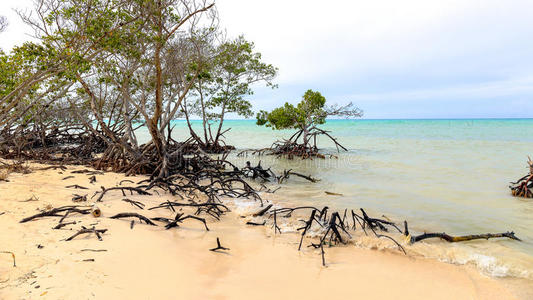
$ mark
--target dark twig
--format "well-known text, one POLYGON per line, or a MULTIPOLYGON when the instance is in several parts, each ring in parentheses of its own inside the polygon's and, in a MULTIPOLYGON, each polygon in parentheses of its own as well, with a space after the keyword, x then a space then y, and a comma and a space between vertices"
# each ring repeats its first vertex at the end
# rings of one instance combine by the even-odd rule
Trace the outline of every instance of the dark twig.
POLYGON ((70 185, 65 187, 66 188, 83 189, 88 189, 88 188, 75 184, 74 185, 70 185))
POLYGON ((7 251, 0 251, 0 253, 11 254, 13 261, 13 267, 17 267, 16 266, 15 254, 13 252, 7 251))
POLYGON ((122 201, 129 203, 133 206, 137 207, 141 209, 144 209, 145 205, 144 203, 138 201, 132 200, 125 198, 126 199, 122 199, 122 201))
POLYGON ((259 226, 264 226, 266 223, 266 221, 263 221, 263 223, 258 223, 250 221, 249 220, 246 224, 246 225, 259 226))
POLYGON ((219 239, 217 236, 217 247, 215 248, 209 249, 209 251, 217 252, 219 250, 229 250, 231 249, 221 246, 221 244, 219 239))

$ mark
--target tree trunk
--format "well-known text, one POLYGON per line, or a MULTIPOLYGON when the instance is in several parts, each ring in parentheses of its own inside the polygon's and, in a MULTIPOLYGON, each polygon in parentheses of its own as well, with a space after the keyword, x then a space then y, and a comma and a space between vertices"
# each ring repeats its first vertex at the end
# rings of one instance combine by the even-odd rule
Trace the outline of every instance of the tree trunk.
POLYGON ((163 36, 162 31, 162 22, 161 1, 158 1, 157 14, 158 12, 158 39, 156 42, 154 56, 154 61, 156 72, 155 108, 154 113, 148 125, 149 131, 153 139, 153 141, 160 158, 164 158, 163 146, 163 142, 160 134, 158 129, 158 125, 160 121, 162 113, 162 105, 163 100, 162 89, 162 78, 161 53, 163 36))
POLYGON ((207 121, 206 117, 205 106, 204 102, 202 89, 201 86, 201 82, 199 82, 199 86, 200 100, 202 112, 203 124, 204 136, 206 146, 208 143, 208 138, 206 125, 207 121))
POLYGON ((222 108, 220 121, 217 132, 214 143, 215 146, 216 144, 217 146, 220 135, 222 127, 224 121, 225 109, 226 104, 224 101, 222 108))

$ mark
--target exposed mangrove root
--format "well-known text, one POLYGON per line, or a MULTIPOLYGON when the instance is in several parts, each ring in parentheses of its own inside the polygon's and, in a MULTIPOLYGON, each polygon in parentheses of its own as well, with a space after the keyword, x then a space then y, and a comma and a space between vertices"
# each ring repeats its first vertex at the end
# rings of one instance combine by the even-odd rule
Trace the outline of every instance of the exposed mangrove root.
POLYGON ((244 176, 253 179, 260 178, 266 181, 267 181, 272 177, 276 177, 276 175, 269 169, 271 168, 265 169, 263 169, 261 165, 261 161, 259 161, 258 165, 254 167, 252 166, 251 165, 250 161, 247 161, 245 166, 242 170, 244 176))
POLYGON ((257 191, 259 192, 272 193, 272 194, 274 193, 280 189, 282 188, 280 187, 278 187, 274 189, 267 188, 264 184, 261 184, 261 186, 259 190, 257 191))
POLYGON ((371 229, 378 228, 383 231, 387 232, 388 231, 385 225, 388 225, 393 227, 398 230, 399 233, 402 233, 401 229, 398 228, 395 223, 385 220, 373 218, 370 218, 362 208, 359 210, 361 211, 363 215, 363 219, 366 223, 371 229))
MULTIPOLYGON (((249 153, 252 155, 275 155, 279 157, 285 157, 289 159, 298 158, 304 159, 315 158, 320 158, 324 159, 326 155, 319 153, 319 149, 317 146, 317 138, 320 136, 324 136, 333 142, 338 151, 342 150, 347 151, 347 149, 338 142, 336 138, 332 137, 329 132, 313 126, 305 130, 302 129, 293 134, 289 139, 276 141, 269 148, 246 150, 242 151, 237 154, 239 156, 244 156, 249 153)), ((334 157, 332 154, 330 157, 334 157)))
POLYGON ((325 257, 325 252, 323 248, 323 244, 320 245, 321 250, 322 264, 325 268, 326 264, 325 257))
POLYGON ((305 222, 305 226, 297 229, 297 231, 302 230, 303 230, 301 236, 300 242, 299 244, 298 251, 300 251, 304 236, 311 227, 312 223, 315 219, 315 215, 317 211, 318 210, 313 209, 310 216, 309 220, 305 222))
POLYGON ((315 183, 321 180, 320 179, 314 178, 309 175, 309 176, 298 173, 291 170, 284 170, 282 175, 278 177, 277 178, 278 183, 282 184, 281 183, 290 177, 290 175, 294 175, 307 180, 314 183, 315 183))
POLYGON ((59 214, 65 212, 69 214, 74 213, 83 214, 88 214, 91 212, 91 208, 87 206, 62 206, 64 207, 60 207, 45 211, 25 218, 20 221, 20 223, 24 223, 33 220, 37 218, 46 217, 62 217, 65 215, 59 214))
POLYGON ((533 162, 529 156, 528 159, 529 174, 519 179, 515 182, 511 182, 511 184, 509 187, 511 190, 512 195, 516 197, 533 198, 533 162))
POLYGON ((95 234, 99 241, 100 240, 101 242, 102 239, 101 234, 105 233, 108 230, 106 229, 95 229, 95 227, 89 228, 81 227, 83 228, 76 233, 65 240, 66 241, 70 241, 76 237, 83 234, 95 234))
POLYGON ((52 228, 55 229, 60 229, 64 227, 70 225, 74 225, 78 223, 76 221, 72 221, 72 222, 61 223, 61 221, 59 224, 52 228))
POLYGON ((138 220, 140 221, 144 221, 146 224, 154 226, 158 226, 154 223, 148 218, 142 215, 135 213, 119 213, 109 218, 114 219, 129 218, 131 217, 140 219, 138 220))
POLYGON ((144 209, 145 205, 144 203, 138 201, 132 200, 125 198, 126 199, 122 199, 122 201, 129 203, 133 206, 138 208, 140 209, 144 209))
POLYGON ((221 246, 221 244, 218 236, 217 239, 217 247, 210 249, 208 250, 211 251, 216 252, 220 250, 229 250, 231 249, 221 246))
POLYGON ((228 207, 220 203, 207 202, 205 203, 183 203, 166 201, 155 207, 149 208, 149 210, 164 208, 172 209, 174 212, 174 207, 192 207, 196 208, 195 215, 200 215, 201 213, 205 213, 213 217, 218 220, 223 214, 230 211, 228 207))
POLYGON ((203 223, 204 227, 205 227, 206 231, 209 231, 206 221, 204 218, 201 218, 196 216, 190 215, 184 216, 182 215, 184 214, 178 213, 175 218, 166 225, 165 224, 165 229, 169 229, 175 227, 179 227, 178 223, 182 223, 184 220, 188 219, 192 219, 197 220, 203 223))
POLYGON ((278 226, 277 221, 277 211, 274 211, 273 215, 274 217, 274 222, 272 226, 274 229, 274 234, 276 234, 276 232, 279 232, 281 235, 282 231, 281 233, 281 228, 278 226))
POLYGON ((119 187, 103 188, 102 186, 102 191, 97 193, 99 193, 98 199, 97 197, 96 202, 101 202, 105 194, 110 191, 115 190, 119 190, 121 191, 123 196, 127 196, 126 195, 124 191, 129 191, 133 196, 133 192, 135 192, 140 195, 150 195, 152 194, 140 188, 132 187, 119 187))
MULTIPOLYGON (((426 233, 415 236, 410 235, 406 220, 404 223, 404 230, 400 229, 395 223, 385 216, 381 219, 370 217, 364 209, 360 209, 362 214, 358 215, 354 210, 351 210, 351 224, 348 214, 348 208, 344 210, 342 218, 340 212, 332 212, 328 217, 328 207, 326 206, 321 209, 311 206, 300 206, 302 207, 272 209, 265 213, 269 215, 268 219, 273 217, 273 223, 274 233, 282 233, 278 223, 278 217, 290 218, 295 211, 305 212, 309 211, 309 217, 305 220, 300 220, 305 224, 296 230, 301 232, 298 250, 301 250, 304 239, 314 224, 322 228, 317 242, 312 242, 306 247, 312 247, 321 251, 323 265, 326 266, 323 247, 327 243, 330 247, 337 244, 346 244, 352 237, 349 230, 356 231, 358 226, 368 235, 367 229, 371 231, 376 238, 383 238, 388 239, 394 243, 400 251, 407 255, 406 249, 393 236, 382 233, 387 233, 392 229, 396 231, 407 238, 410 244, 430 238, 440 238, 450 242, 460 242, 478 239, 500 238, 503 237, 519 241, 521 240, 513 232, 480 234, 454 237, 443 233, 426 233)), ((248 222, 247 225, 263 225, 260 223, 248 222)))

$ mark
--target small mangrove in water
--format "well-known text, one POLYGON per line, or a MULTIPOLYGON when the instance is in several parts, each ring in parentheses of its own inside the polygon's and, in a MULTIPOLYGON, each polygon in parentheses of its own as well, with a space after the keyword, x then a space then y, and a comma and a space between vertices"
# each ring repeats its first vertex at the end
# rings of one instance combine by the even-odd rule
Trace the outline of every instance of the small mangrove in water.
POLYGON ((533 162, 529 156, 528 158, 529 174, 526 175, 519 179, 515 182, 511 182, 510 188, 513 196, 520 197, 529 198, 533 198, 533 162))

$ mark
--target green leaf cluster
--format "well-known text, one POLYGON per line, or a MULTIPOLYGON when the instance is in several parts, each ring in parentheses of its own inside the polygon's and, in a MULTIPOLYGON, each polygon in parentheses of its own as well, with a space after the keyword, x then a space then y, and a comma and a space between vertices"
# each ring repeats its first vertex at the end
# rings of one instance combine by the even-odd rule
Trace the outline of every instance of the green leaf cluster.
POLYGON ((262 110, 256 115, 257 120, 256 124, 262 126, 272 127, 272 129, 280 130, 281 129, 304 129, 314 125, 326 123, 325 121, 327 114, 324 108, 326 101, 325 97, 319 92, 308 89, 302 97, 301 101, 295 106, 287 102, 283 106, 276 108, 269 112, 262 110))

